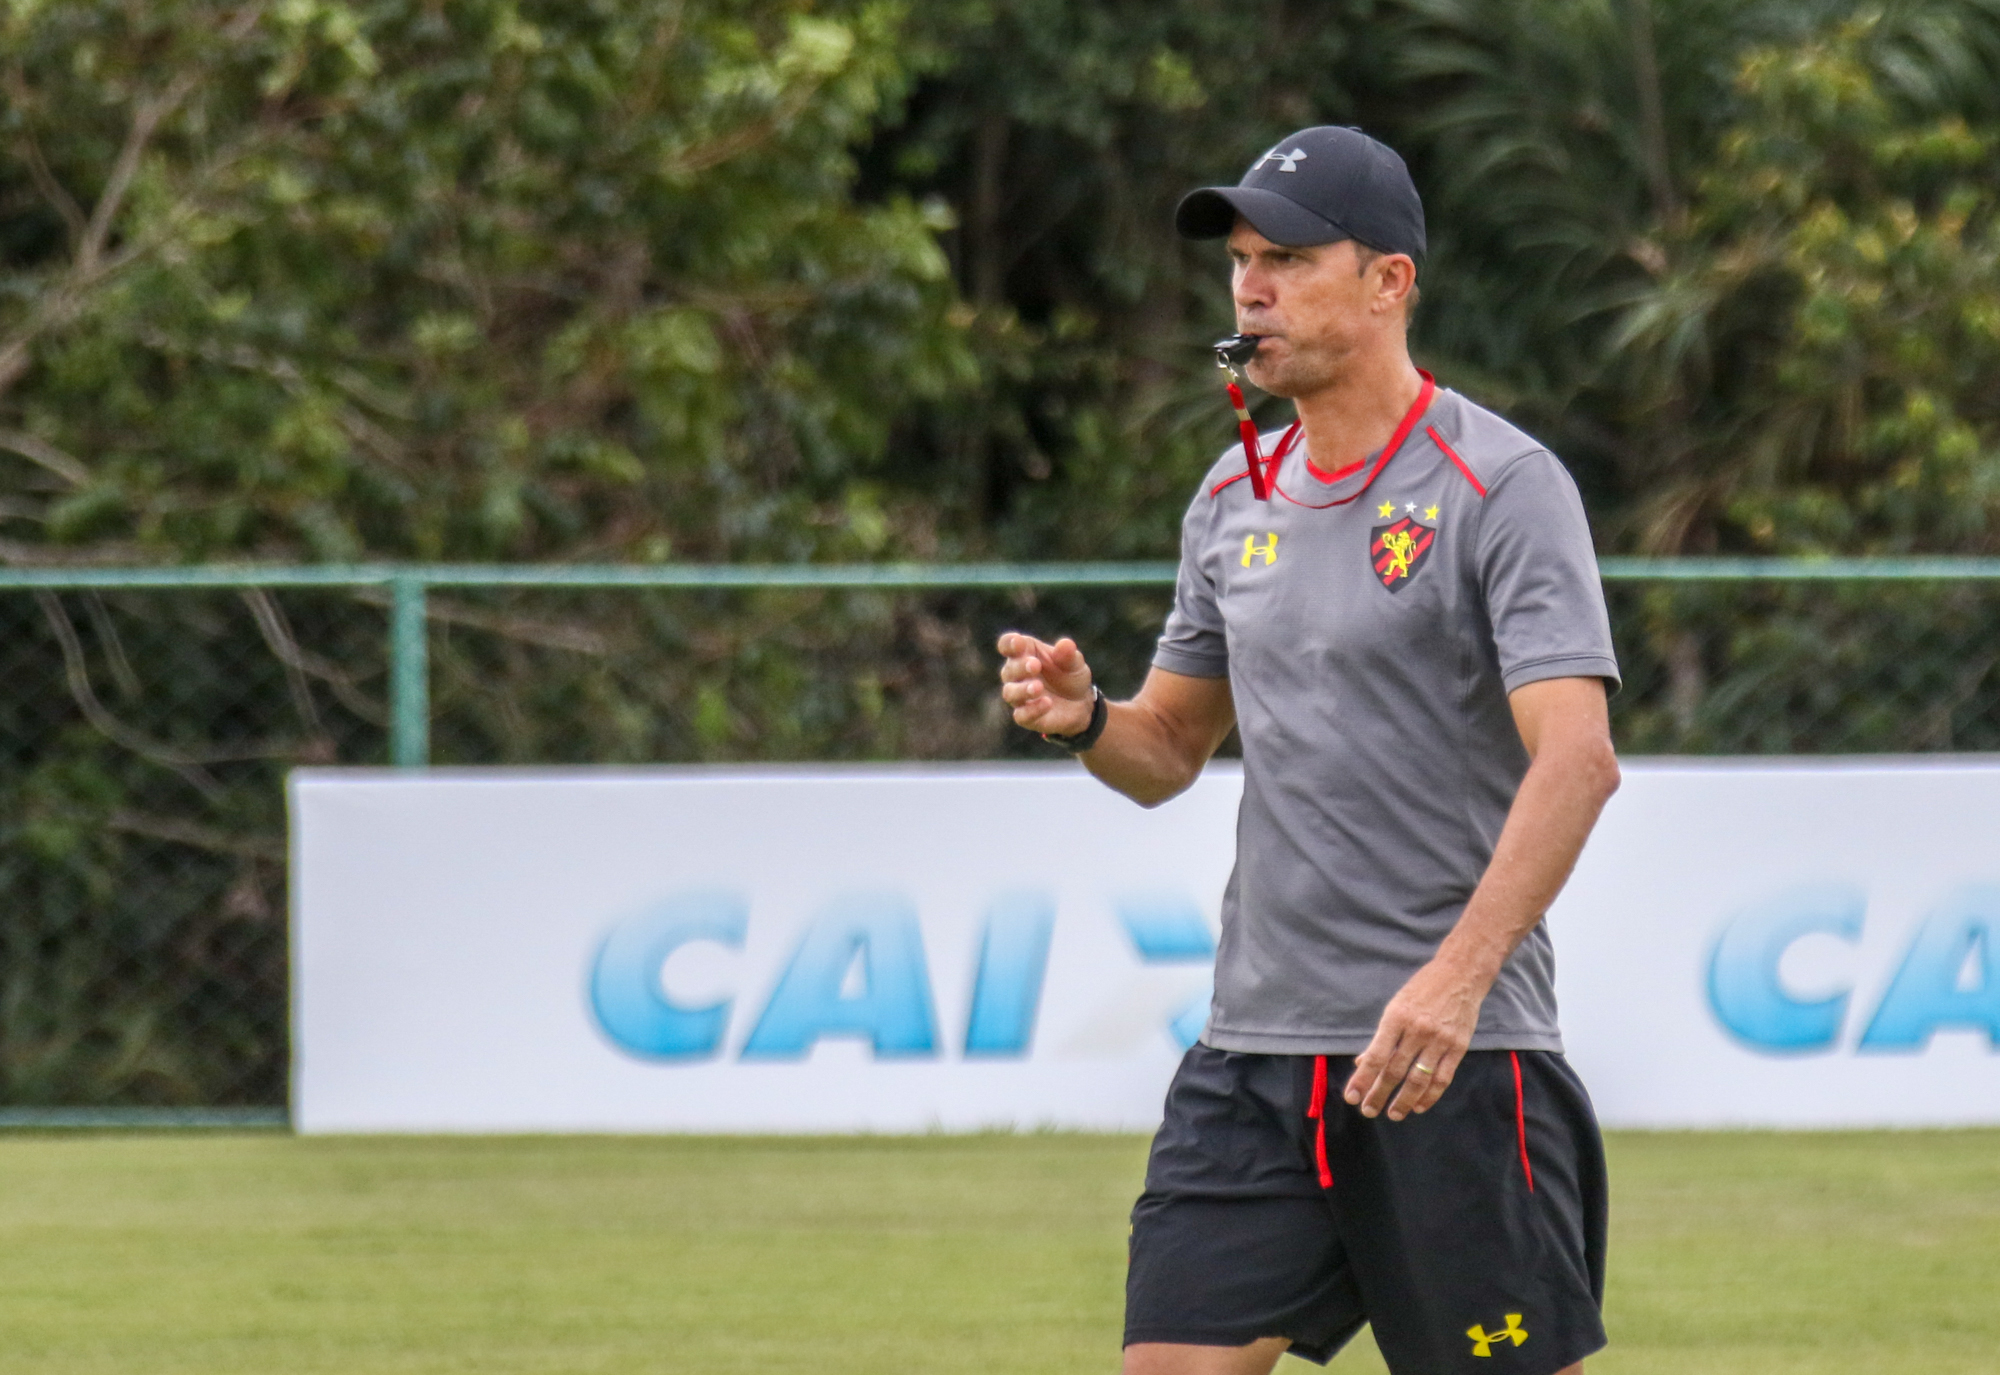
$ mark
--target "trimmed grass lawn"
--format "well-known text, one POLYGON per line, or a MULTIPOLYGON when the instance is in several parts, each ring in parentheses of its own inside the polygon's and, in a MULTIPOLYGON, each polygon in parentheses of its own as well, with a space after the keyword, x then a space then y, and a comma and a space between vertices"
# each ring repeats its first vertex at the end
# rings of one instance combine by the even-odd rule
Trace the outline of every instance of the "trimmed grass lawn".
MULTIPOLYGON (((0 1135, 0 1371, 47 1375, 259 1372, 796 1372, 801 1375, 1116 1371, 1126 1214, 1143 1168, 1145 1142, 1132 1137, 299 1139, 275 1134, 0 1135)), ((1871 1375, 2000 1371, 2000 1131, 1891 1134, 1629 1134, 1612 1138, 1614 1209, 1609 1351, 1591 1362, 1592 1375, 1871 1375)), ((1345 1375, 1382 1369, 1365 1339, 1331 1367, 1345 1375)))

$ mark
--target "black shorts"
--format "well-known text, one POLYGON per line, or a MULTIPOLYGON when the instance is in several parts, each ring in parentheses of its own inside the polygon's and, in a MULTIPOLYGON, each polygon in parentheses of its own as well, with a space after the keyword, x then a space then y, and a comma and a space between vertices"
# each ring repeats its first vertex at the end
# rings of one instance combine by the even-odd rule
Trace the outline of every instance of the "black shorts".
POLYGON ((1391 1371, 1399 1375, 1551 1375, 1601 1348, 1607 1197, 1601 1139, 1585 1090, 1561 1054, 1479 1050, 1466 1055, 1451 1086, 1427 1113, 1397 1122, 1364 1118, 1341 1097, 1354 1057, 1241 1054, 1198 1045, 1188 1052, 1169 1091, 1164 1122, 1153 1144, 1144 1191, 1132 1213, 1125 1342, 1238 1346, 1273 1335, 1290 1338, 1293 1353, 1324 1364, 1367 1322, 1391 1371))

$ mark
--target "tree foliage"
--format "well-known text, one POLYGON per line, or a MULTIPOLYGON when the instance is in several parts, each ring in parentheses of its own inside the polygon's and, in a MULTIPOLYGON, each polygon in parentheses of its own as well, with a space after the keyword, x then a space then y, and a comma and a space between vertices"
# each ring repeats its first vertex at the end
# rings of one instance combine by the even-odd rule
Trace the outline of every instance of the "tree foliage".
MULTIPOLYGON (((905 86, 902 9, 885 3, 583 3, 126 0, 11 2, 0 10, 0 551, 11 562, 179 562, 211 559, 865 558, 931 509, 879 480, 897 410, 949 392, 975 369, 938 234, 941 214, 908 194, 855 198, 856 151, 905 86)), ((0 712, 0 1102, 270 1102, 284 1092, 283 770, 294 764, 381 760, 384 685, 381 609, 349 597, 8 597, 5 712, 0 712)), ((931 730, 933 750, 964 752, 939 710, 884 713, 885 688, 927 703, 926 655, 889 652, 937 617, 817 616, 799 604, 575 607, 462 598, 432 604, 441 757, 612 759, 903 751, 903 729, 931 730)))
POLYGON ((1217 449, 1216 390, 1204 343, 1232 329, 1218 249, 1189 249, 1170 230, 1173 205, 1188 187, 1237 175, 1278 133, 1310 123, 1355 116, 1350 80, 1368 43, 1363 4, 1313 5, 1257 0, 1225 8, 1128 0, 960 0, 922 8, 914 16, 928 64, 905 110, 880 131, 868 159, 871 186, 913 188, 950 205, 953 227, 944 235, 983 361, 978 386, 906 421, 910 481, 931 483, 985 543, 1016 556, 1152 557, 1171 547, 1187 493, 1217 449))
POLYGON ((900 12, 893 4, 404 2, 216 5, 106 2, 8 8, 5 202, 9 309, 0 321, 0 383, 16 456, 38 466, 10 517, 22 541, 128 559, 409 557, 452 558, 806 556, 866 552, 872 526, 866 482, 896 406, 943 393, 968 368, 933 213, 904 195, 859 205, 850 198, 854 149, 901 87, 900 12))
MULTIPOLYGON (((1889 330, 1919 335, 1993 292, 1977 265, 1989 171, 1971 150, 1999 130, 2000 8, 1987 0, 1915 0, 1881 9, 1819 0, 1743 5, 1681 0, 1525 6, 1498 0, 1409 0, 1397 62, 1421 98, 1398 124, 1415 150, 1435 223, 1434 296, 1419 336, 1437 362, 1554 442, 1583 479, 1606 545, 1647 552, 1987 550, 1991 505, 1963 504, 1972 470, 1991 471, 2000 434, 1979 416, 1958 411, 1961 478, 1952 520, 1872 515, 1850 428, 1905 409, 1885 377, 1889 330), (1878 261, 1869 285, 1835 261, 1910 237, 1884 220, 1914 214, 1938 231, 1946 201, 1957 206, 1969 235, 1954 264, 1878 261), (1830 271, 1862 295, 1887 289, 1870 326, 1850 315, 1837 361, 1828 351, 1830 271)), ((1892 425, 1877 437, 1891 448, 1915 436, 1892 425)), ((1969 375, 1979 367, 1977 350, 1960 354, 1969 375)))
POLYGON ((1755 49, 1742 59, 1736 84, 1744 112, 1721 133, 1712 164, 1695 180, 1690 210, 1669 254, 1675 266, 1627 308, 1614 338, 1633 361, 1627 394, 1635 421, 1701 415, 1674 467, 1660 474, 1635 514, 1647 545, 1674 549, 1694 535, 1765 553, 1990 550, 2000 514, 2000 406, 1993 393, 2000 342, 2000 123, 1972 123, 1960 102, 1911 102, 1893 83, 1899 67, 1881 16, 1864 16, 1795 47, 1755 49))
MULTIPOLYGON (((1173 237, 1172 204, 1306 123, 1357 122, 1404 151, 1429 205, 1432 245, 1414 343, 1440 377, 1544 435, 1576 470, 1607 551, 1996 552, 2000 491, 2000 0, 978 0, 0 0, 0 558, 15 564, 377 559, 562 560, 1167 557, 1192 483, 1232 434, 1203 345, 1231 325, 1222 254, 1173 237)), ((0 1100, 268 1102, 284 1077, 282 771, 299 763, 379 761, 385 720, 382 606, 361 596, 9 597, 0 678, 0 1100)), ((445 762, 967 757, 1035 747, 995 712, 985 645, 1004 621, 1082 633, 1114 689, 1137 677, 1159 598, 828 595, 578 597, 461 594, 431 598, 435 742, 445 762)), ((1924 658, 1924 635, 1990 645, 1999 611, 1968 589, 1888 601, 1775 593, 1718 607, 1711 592, 1652 590, 1620 601, 1622 739, 1649 749, 1991 748, 2000 677, 1994 653, 1924 658)))
POLYGON ((12 1, 0 20, 0 448, 8 490, 0 542, 16 559, 759 557, 1162 554, 1187 485, 1225 435, 1199 345, 1229 320, 1219 256, 1175 241, 1167 220, 1187 186, 1231 177, 1269 140, 1306 121, 1357 121, 1398 143, 1419 173, 1434 228, 1417 343, 1448 379, 1542 430, 1579 469, 1608 545, 1635 548, 1983 548, 1990 425, 1963 379, 1978 376, 1991 141, 2000 124, 2000 2, 1843 0, 1255 1, 1238 7, 1059 0, 659 0, 565 4, 493 0, 12 1), (1918 338, 1962 380, 1920 371, 1918 338))

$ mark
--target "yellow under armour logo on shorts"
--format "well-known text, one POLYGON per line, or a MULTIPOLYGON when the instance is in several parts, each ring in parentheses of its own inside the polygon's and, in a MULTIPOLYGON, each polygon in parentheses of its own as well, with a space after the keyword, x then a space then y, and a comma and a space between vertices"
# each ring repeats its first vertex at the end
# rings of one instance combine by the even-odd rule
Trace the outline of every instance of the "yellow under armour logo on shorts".
POLYGON ((1523 1314, 1513 1313, 1505 1315, 1505 1326, 1502 1330, 1490 1333, 1481 1325, 1475 1325, 1467 1329, 1467 1334, 1473 1341, 1473 1356, 1478 1357, 1491 1357, 1493 1344, 1503 1341, 1511 1341, 1517 1348, 1528 1340, 1529 1334, 1521 1325, 1523 1314))
POLYGON ((1254 535, 1246 535, 1241 565, 1246 568, 1251 566, 1254 557, 1262 556, 1267 567, 1275 563, 1277 557, 1278 537, 1277 532, 1269 533, 1267 542, 1260 546, 1254 535))

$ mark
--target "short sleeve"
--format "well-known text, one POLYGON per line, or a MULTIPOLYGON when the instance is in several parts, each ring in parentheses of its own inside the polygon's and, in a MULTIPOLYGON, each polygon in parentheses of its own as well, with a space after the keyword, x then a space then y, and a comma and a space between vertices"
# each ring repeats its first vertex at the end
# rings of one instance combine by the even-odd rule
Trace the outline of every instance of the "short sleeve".
POLYGON ((1226 633, 1216 586, 1203 564, 1215 502, 1206 491, 1199 491, 1185 516, 1182 529, 1181 552, 1174 603, 1152 660, 1155 667, 1187 676, 1209 678, 1228 677, 1229 666, 1226 633))
POLYGON ((1601 582, 1585 513, 1573 479, 1553 455, 1542 449, 1519 457, 1499 472, 1481 505, 1476 573, 1494 635, 1503 685, 1509 693, 1528 683, 1560 677, 1598 677, 1614 692, 1620 683, 1601 582))

